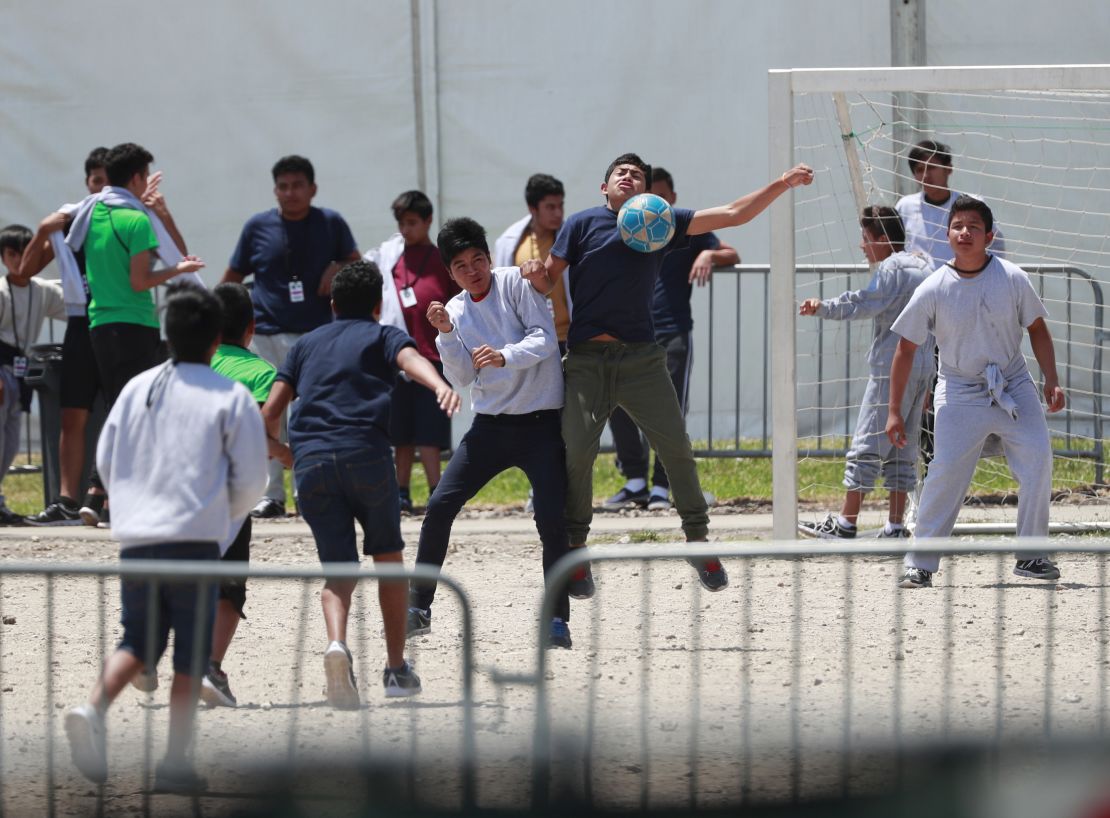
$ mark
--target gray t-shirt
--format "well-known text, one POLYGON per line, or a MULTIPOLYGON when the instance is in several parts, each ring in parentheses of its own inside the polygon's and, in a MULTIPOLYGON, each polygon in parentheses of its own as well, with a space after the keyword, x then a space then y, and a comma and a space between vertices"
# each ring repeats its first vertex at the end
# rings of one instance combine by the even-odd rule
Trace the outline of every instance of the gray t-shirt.
POLYGON ((923 344, 932 332, 939 350, 939 376, 935 404, 990 405, 985 369, 990 364, 996 364, 1008 385, 1031 379, 1022 350, 1023 331, 1039 318, 1048 318, 1048 313, 1023 269, 992 255, 987 266, 975 276, 963 277, 948 264, 939 268, 915 291, 905 309, 892 326, 892 331, 916 344, 923 344))
MULTIPOLYGON (((932 271, 931 261, 924 256, 903 251, 891 254, 879 264, 866 289, 846 292, 835 298, 823 300, 816 314, 824 319, 837 320, 873 319, 873 335, 867 361, 877 375, 888 375, 900 337, 891 332, 891 325, 901 312, 918 286, 928 278, 932 271)), ((933 367, 933 345, 931 341, 920 345, 914 360, 914 370, 931 371, 933 367)))
POLYGON ((465 291, 452 298, 445 306, 453 327, 453 332, 437 334, 436 343, 447 380, 456 388, 471 386, 472 409, 477 413, 517 415, 562 408, 564 401, 563 374, 553 320, 545 298, 537 293, 521 275, 518 267, 494 268, 489 293, 477 302, 465 291), (488 345, 504 354, 505 366, 474 369, 471 355, 481 345, 488 345))

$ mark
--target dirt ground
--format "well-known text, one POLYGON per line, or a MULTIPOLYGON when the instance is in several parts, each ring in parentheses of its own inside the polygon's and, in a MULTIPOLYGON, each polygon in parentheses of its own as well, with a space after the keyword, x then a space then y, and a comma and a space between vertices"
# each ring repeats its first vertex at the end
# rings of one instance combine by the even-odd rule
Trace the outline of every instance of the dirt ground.
MULTIPOLYGON (((813 540, 813 556, 800 560, 736 556, 725 559, 733 584, 720 594, 707 594, 681 559, 595 563, 596 598, 572 603, 572 651, 551 651, 540 675, 537 614, 542 592, 539 545, 530 521, 519 514, 477 509, 457 522, 445 571, 463 584, 472 607, 475 803, 485 808, 524 809, 530 802, 539 674, 549 698, 553 732, 551 782, 554 794, 582 798, 602 808, 658 807, 705 808, 877 793, 922 771, 911 759, 940 745, 1019 744, 1049 736, 1084 740, 1108 729, 1106 556, 1062 554, 1063 580, 1046 584, 1015 578, 1010 557, 970 555, 947 560, 932 591, 895 592, 896 558, 836 556, 813 540)), ((143 775, 163 753, 169 660, 159 666, 161 689, 150 696, 128 688, 109 713, 110 781, 100 792, 73 769, 61 724, 65 709, 85 699, 103 655, 118 639, 118 582, 70 575, 53 580, 0 574, 0 805, 6 815, 127 813, 360 815, 366 804, 414 806, 430 811, 458 809, 464 798, 465 643, 461 605, 446 589, 435 600, 431 633, 408 644, 425 691, 413 700, 387 701, 379 684, 385 654, 373 581, 360 585, 351 644, 364 705, 356 712, 335 712, 324 704, 322 654, 325 644, 317 581, 251 580, 245 619, 224 665, 241 706, 200 711, 194 757, 212 792, 198 801, 148 794, 143 775)), ((0 535, 5 560, 116 563, 117 549, 106 530, 9 528, 0 535)), ((302 522, 290 520, 257 526, 252 551, 256 566, 317 565, 312 540, 302 522)), ((678 537, 678 518, 665 514, 598 516, 594 539, 612 556, 628 545, 678 537)), ((742 508, 714 510, 711 540, 739 554, 769 536, 770 514, 742 508)), ((406 562, 414 560, 419 520, 405 522, 406 562)))

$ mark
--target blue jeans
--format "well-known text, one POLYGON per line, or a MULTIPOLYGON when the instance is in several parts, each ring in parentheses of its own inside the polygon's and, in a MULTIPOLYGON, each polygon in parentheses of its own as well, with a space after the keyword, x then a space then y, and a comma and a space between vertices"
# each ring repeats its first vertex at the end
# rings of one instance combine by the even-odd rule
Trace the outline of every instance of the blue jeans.
MULTIPOLYGON (((212 628, 215 616, 218 582, 178 582, 167 579, 155 580, 123 578, 121 582, 121 621, 124 631, 119 647, 131 653, 152 670, 165 652, 171 628, 175 635, 173 665, 175 672, 193 676, 203 674, 207 669, 211 646, 212 628)), ((214 563, 220 559, 218 543, 193 541, 137 546, 121 550, 121 560, 210 560, 214 563)))
POLYGON ((404 548, 400 527, 400 508, 395 469, 389 450, 359 449, 310 454, 295 460, 295 477, 300 511, 313 532, 320 562, 359 562, 354 523, 358 522, 364 534, 363 554, 370 556, 400 551, 404 548))

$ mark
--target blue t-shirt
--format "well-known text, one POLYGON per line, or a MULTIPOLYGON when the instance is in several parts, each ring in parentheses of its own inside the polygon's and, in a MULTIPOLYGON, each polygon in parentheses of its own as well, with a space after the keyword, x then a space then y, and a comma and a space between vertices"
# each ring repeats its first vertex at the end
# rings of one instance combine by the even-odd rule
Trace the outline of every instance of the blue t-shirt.
POLYGON ((652 319, 652 302, 656 278, 668 250, 684 246, 687 241, 686 232, 694 214, 694 210, 674 208, 676 233, 666 247, 653 253, 642 253, 628 247, 621 239, 617 225, 617 213, 603 205, 571 215, 557 235, 551 254, 568 262, 569 285, 573 308, 567 343, 573 345, 605 332, 626 342, 652 342, 655 337, 652 319))
POLYGON ((283 332, 307 332, 331 321, 330 297, 320 297, 317 292, 324 271, 331 262, 348 258, 356 249, 355 241, 347 224, 340 214, 330 209, 311 207, 307 218, 295 221, 283 219, 276 208, 256 215, 246 222, 229 263, 231 269, 244 276, 256 276, 252 290, 257 334, 267 335, 283 332), (304 300, 296 303, 291 300, 289 284, 295 277, 303 283, 304 300))
POLYGON ((698 255, 705 250, 717 250, 721 242, 712 232, 688 237, 687 245, 668 252, 664 258, 663 265, 655 284, 653 307, 654 336, 658 339, 691 332, 693 325, 690 301, 693 287, 689 280, 690 270, 698 255))
POLYGON ((392 326, 384 326, 371 319, 337 319, 331 323, 311 331, 296 341, 278 372, 277 379, 289 383, 299 398, 292 406, 289 424, 289 442, 295 456, 340 450, 367 449, 388 453, 390 447, 388 436, 391 391, 398 371, 396 359, 402 348, 416 345, 405 332, 392 326))

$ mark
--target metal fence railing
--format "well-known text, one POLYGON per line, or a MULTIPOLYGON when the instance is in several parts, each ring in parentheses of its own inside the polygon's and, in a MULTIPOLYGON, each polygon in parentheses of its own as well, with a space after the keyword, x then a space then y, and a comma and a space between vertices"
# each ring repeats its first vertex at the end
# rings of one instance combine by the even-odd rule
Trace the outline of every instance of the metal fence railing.
MULTIPOLYGON (((352 803, 375 809, 461 811, 477 808, 601 811, 726 809, 830 801, 903 804, 925 784, 964 791, 950 781, 938 782, 937 760, 957 756, 981 772, 976 797, 988 799, 1007 787, 1008 769, 1034 781, 1046 758, 1058 760, 1077 747, 1096 754, 1110 735, 1107 594, 1110 541, 1060 538, 1043 544, 1055 551, 1064 577, 1055 583, 1013 578, 1012 543, 943 541, 931 545, 948 554, 933 589, 899 590, 891 543, 836 543, 815 552, 812 544, 721 543, 602 546, 566 557, 549 580, 554 588, 584 561, 591 560, 599 589, 593 600, 573 603, 574 649, 545 650, 552 595, 536 611, 508 591, 476 621, 463 586, 442 574, 434 635, 408 642, 426 689, 420 697, 392 704, 374 696, 381 650, 372 580, 434 575, 430 570, 251 567, 247 615, 226 663, 241 706, 199 714, 196 731, 197 768, 211 780, 205 802, 260 815, 277 806, 309 810, 352 803), (349 640, 365 704, 356 712, 331 711, 321 699, 323 633, 314 591, 323 577, 360 578, 349 640), (702 591, 687 561, 719 556, 731 573, 732 587, 712 596, 702 591)), ((150 769, 166 726, 163 693, 122 696, 108 716, 109 784, 93 788, 71 767, 61 726, 65 709, 83 700, 112 644, 118 578, 215 582, 244 572, 228 564, 86 564, 0 563, 0 812, 16 815, 82 811, 162 814, 167 803, 149 790, 150 769)))

